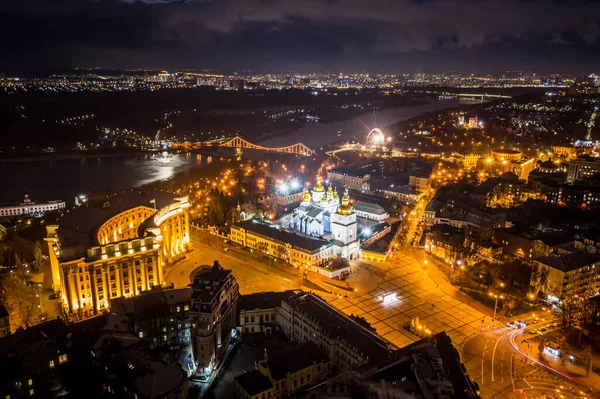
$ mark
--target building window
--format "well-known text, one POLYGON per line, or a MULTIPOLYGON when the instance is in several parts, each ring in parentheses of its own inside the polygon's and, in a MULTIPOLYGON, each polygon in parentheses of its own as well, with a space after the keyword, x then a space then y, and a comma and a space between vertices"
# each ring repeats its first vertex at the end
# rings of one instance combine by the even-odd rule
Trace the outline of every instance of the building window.
POLYGON ((179 312, 180 312, 180 306, 177 306, 176 311, 179 312))
POLYGON ((68 359, 67 354, 63 354, 59 356, 59 364, 63 364, 67 362, 68 359))
POLYGON ((54 360, 50 360, 49 363, 50 370, 51 369, 53 369, 55 364, 54 365, 54 360))
POLYGON ((139 338, 143 338, 144 336, 144 335, 143 331, 139 331, 139 338))
POLYGON ((29 391, 29 395, 32 396, 33 396, 35 392, 34 389, 30 389, 29 391))
POLYGON ((32 386, 33 385, 33 381, 34 380, 30 379, 28 381, 28 386, 32 386))
POLYGON ((184 306, 184 311, 188 311, 189 310, 189 306, 187 305, 184 306))

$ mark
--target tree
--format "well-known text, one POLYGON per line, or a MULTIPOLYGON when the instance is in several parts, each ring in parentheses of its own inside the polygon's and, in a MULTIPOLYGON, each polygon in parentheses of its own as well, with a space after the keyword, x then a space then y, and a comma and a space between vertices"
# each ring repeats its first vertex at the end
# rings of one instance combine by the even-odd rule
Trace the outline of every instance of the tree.
POLYGON ((505 301, 502 307, 502 309, 505 315, 510 316, 512 311, 516 306, 516 302, 513 300, 509 300, 505 301))
POLYGON ((575 325, 575 319, 580 310, 579 304, 576 301, 564 300, 556 306, 562 331, 567 331, 575 325))
POLYGON ((255 249, 260 252, 264 254, 266 254, 268 250, 268 244, 266 243, 267 242, 261 241, 256 244, 255 249))
POLYGON ((38 240, 34 244, 34 249, 35 269, 37 271, 41 271, 43 268, 43 264, 44 260, 43 258, 41 246, 38 240))
POLYGON ((2 302, 6 305, 11 317, 11 324, 25 327, 34 323, 40 317, 40 308, 38 308, 38 300, 36 292, 34 288, 27 285, 27 281, 25 273, 22 266, 4 275, 0 282, 2 297, 2 302))
POLYGON ((485 273, 484 278, 484 285, 488 288, 493 285, 495 281, 495 277, 493 273, 489 270, 485 273))
POLYGON ((277 251, 276 256, 279 258, 283 259, 287 262, 289 262, 289 254, 288 250, 285 246, 281 245, 280 244, 277 248, 277 251))
POLYGON ((13 253, 13 265, 18 269, 22 267, 22 263, 20 258, 17 253, 13 253))

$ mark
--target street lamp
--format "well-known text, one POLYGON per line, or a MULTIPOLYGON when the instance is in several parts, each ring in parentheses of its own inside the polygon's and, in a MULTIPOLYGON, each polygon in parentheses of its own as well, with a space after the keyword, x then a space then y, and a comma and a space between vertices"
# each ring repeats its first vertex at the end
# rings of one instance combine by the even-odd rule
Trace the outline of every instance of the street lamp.
POLYGON ((494 320, 496 317, 497 307, 498 299, 503 299, 505 298, 501 295, 493 294, 491 291, 489 294, 490 297, 494 297, 495 299, 494 311, 493 318, 494 320))

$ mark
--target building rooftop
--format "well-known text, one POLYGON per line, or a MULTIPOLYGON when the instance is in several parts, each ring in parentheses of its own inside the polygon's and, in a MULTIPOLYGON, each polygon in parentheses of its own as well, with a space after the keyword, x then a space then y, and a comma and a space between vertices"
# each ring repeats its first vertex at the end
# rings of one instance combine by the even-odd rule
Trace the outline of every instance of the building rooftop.
POLYGON ((332 244, 326 240, 297 233, 292 231, 286 230, 277 225, 267 224, 257 219, 251 219, 236 224, 232 227, 242 228, 255 234, 277 241, 282 244, 288 243, 295 247, 312 253, 318 251, 324 247, 332 244))
POLYGON ((384 208, 379 205, 374 203, 370 203, 362 201, 355 201, 353 205, 354 209, 360 211, 366 212, 378 215, 383 215, 387 213, 384 208))
MULTIPOLYGON (((192 300, 196 302, 205 303, 211 302, 219 293, 225 284, 228 278, 231 274, 231 270, 227 270, 222 268, 218 261, 215 261, 212 267, 205 265, 200 268, 196 273, 192 286, 192 300)), ((196 305, 192 304, 192 308, 195 310, 196 305)))
POLYGON ((461 364, 458 352, 445 332, 441 332, 429 338, 425 338, 397 350, 388 359, 376 359, 355 369, 356 375, 360 381, 368 381, 375 382, 380 386, 384 380, 386 386, 397 388, 418 397, 424 396, 424 389, 428 390, 430 394, 438 388, 442 388, 447 391, 452 391, 452 398, 479 398, 478 388, 470 379, 463 364, 461 364), (425 383, 420 385, 417 376, 421 381, 425 383))
POLYGON ((274 387, 270 380, 259 371, 255 369, 251 371, 245 372, 233 378, 237 381, 237 383, 249 394, 247 395, 253 396, 272 388, 274 387))
POLYGON ((58 318, 23 329, 19 329, 12 334, 0 340, 0 357, 13 352, 17 352, 23 350, 30 350, 30 346, 42 341, 56 341, 57 344, 66 343, 66 338, 69 331, 67 326, 63 320, 58 318))
POLYGON ((372 166, 369 162, 369 164, 351 164, 342 166, 334 169, 329 172, 332 173, 352 176, 362 178, 367 174, 369 174, 372 166))
POLYGON ((185 288, 149 291, 137 296, 127 298, 121 297, 111 300, 111 313, 126 315, 136 314, 141 315, 149 311, 165 305, 170 306, 183 303, 189 303, 192 291, 190 287, 185 288))
POLYGON ((547 236, 543 236, 539 238, 539 241, 550 247, 555 247, 560 246, 574 242, 575 240, 573 236, 568 234, 554 234, 547 236))
POLYGON ((508 149, 496 149, 492 151, 494 152, 492 153, 503 154, 507 154, 514 155, 521 154, 521 151, 508 149))
POLYGON ((362 353, 364 357, 372 359, 387 357, 388 351, 388 343, 384 340, 371 332, 362 327, 315 295, 310 293, 303 294, 285 302, 311 319, 320 326, 325 334, 332 338, 336 338, 355 348, 357 353, 362 353))
POLYGON ((373 180, 375 181, 370 181, 371 189, 386 191, 403 194, 417 194, 416 190, 411 188, 407 185, 397 184, 393 182, 395 181, 389 180, 373 180))
POLYGON ((146 341, 140 340, 131 335, 127 345, 117 342, 117 345, 111 345, 111 342, 116 342, 114 336, 108 335, 100 339, 104 342, 102 352, 98 352, 102 364, 124 381, 126 386, 132 386, 145 398, 165 398, 170 393, 179 389, 186 383, 187 376, 177 362, 166 363, 158 359, 154 354, 152 349, 146 341))
POLYGON ((583 267, 592 265, 600 261, 600 255, 590 253, 583 251, 575 252, 559 255, 539 257, 536 261, 553 268, 565 272, 569 272, 583 267))
POLYGON ((126 191, 113 195, 91 200, 66 212, 58 222, 58 236, 62 247, 83 247, 84 253, 88 247, 100 245, 97 239, 97 232, 104 222, 112 217, 129 209, 140 206, 155 207, 149 202, 154 198, 156 202, 156 210, 160 209, 172 203, 176 196, 172 194, 157 190, 145 191, 137 189, 126 191))
POLYGON ((163 398, 171 392, 179 389, 187 377, 181 368, 178 363, 171 363, 166 365, 161 362, 152 362, 148 365, 146 373, 136 378, 135 383, 136 389, 142 394, 144 398, 163 398))
POLYGON ((241 311, 245 310, 264 309, 272 309, 281 306, 281 302, 289 299, 295 296, 299 291, 288 290, 287 291, 275 292, 264 292, 240 296, 238 303, 238 309, 241 311))
POLYGON ((267 361, 273 380, 277 381, 283 379, 288 373, 293 374, 306 368, 314 364, 326 363, 330 361, 329 357, 320 351, 316 345, 311 340, 303 344, 283 347, 273 356, 269 355, 267 361))

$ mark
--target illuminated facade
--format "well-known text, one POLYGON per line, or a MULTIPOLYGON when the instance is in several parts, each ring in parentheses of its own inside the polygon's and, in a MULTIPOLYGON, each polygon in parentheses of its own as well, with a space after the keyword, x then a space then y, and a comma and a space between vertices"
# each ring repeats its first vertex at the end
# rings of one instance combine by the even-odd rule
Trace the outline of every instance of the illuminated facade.
POLYGON ((181 258, 189 248, 189 203, 187 197, 178 197, 158 191, 149 193, 134 190, 90 202, 68 211, 56 225, 47 226, 52 288, 55 292, 59 292, 65 311, 78 317, 87 317, 109 308, 111 298, 137 296, 144 291, 163 284, 163 266, 181 258))
POLYGON ((479 127, 479 121, 477 115, 474 117, 470 117, 468 123, 468 127, 472 129, 475 128, 479 127))
POLYGON ((600 173, 600 161, 596 158, 591 157, 589 156, 583 155, 571 161, 570 160, 567 166, 567 177, 566 179, 567 183, 573 183, 579 180, 585 179, 600 173))
POLYGON ((306 190, 302 202, 284 222, 289 223, 289 228, 304 234, 315 236, 333 241, 336 251, 346 258, 351 259, 355 258, 358 254, 357 217, 350 203, 350 199, 347 189, 341 199, 337 192, 330 187, 326 192, 319 177, 313 190, 312 195, 306 190))
POLYGON ((192 347, 197 374, 202 375, 210 374, 216 364, 221 361, 231 341, 235 336, 236 332, 235 328, 237 323, 237 310, 239 295, 239 285, 230 270, 223 269, 216 260, 212 267, 206 266, 200 268, 196 273, 192 287, 190 317, 192 325, 192 347))
POLYGON ((59 200, 42 203, 37 203, 29 199, 28 195, 25 195, 24 201, 17 205, 7 206, 0 206, 0 217, 10 217, 26 215, 39 216, 47 212, 65 209, 65 202, 59 200))

